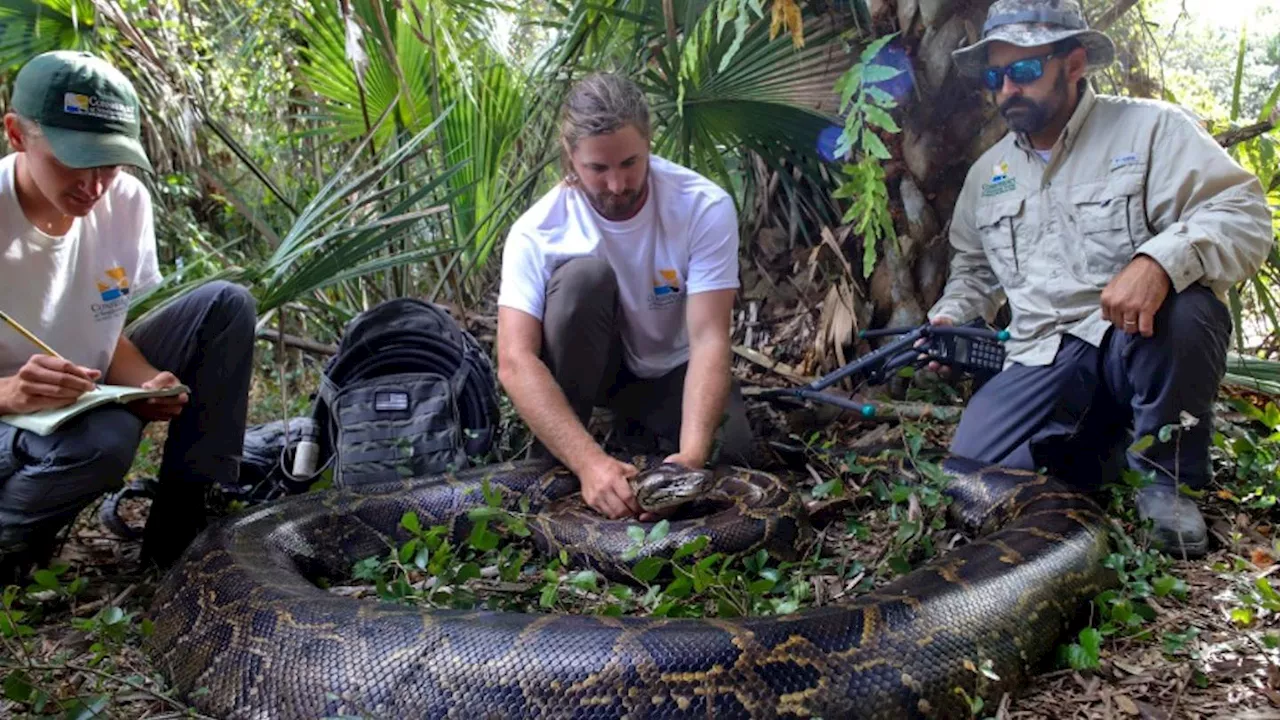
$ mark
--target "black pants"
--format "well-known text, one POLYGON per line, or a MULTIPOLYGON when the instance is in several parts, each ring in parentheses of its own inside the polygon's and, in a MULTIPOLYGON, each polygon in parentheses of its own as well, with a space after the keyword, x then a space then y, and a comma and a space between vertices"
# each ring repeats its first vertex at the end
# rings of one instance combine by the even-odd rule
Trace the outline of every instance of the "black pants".
POLYGON ((1138 455, 1125 451, 1127 466, 1140 471, 1156 470, 1156 482, 1203 487, 1211 477, 1209 450, 1212 433, 1212 407, 1223 375, 1231 325, 1229 310, 1206 288, 1196 283, 1181 293, 1171 293, 1157 313, 1151 338, 1110 329, 1100 348, 1072 336, 1065 336, 1053 363, 1046 366, 1013 365, 995 376, 974 395, 965 411, 951 445, 953 453, 1021 469, 1047 468, 1049 472, 1078 487, 1094 489, 1119 469, 1108 462, 1117 446, 1144 436, 1151 435, 1156 442, 1138 455), (1199 421, 1193 428, 1176 432, 1167 444, 1157 438, 1162 426, 1179 423, 1184 410, 1199 421))
MULTIPOLYGON (((554 270, 547 290, 543 324, 543 359, 584 426, 588 422, 594 406, 607 407, 614 411, 619 425, 634 449, 665 454, 677 452, 682 421, 683 395, 687 363, 655 379, 637 378, 622 363, 622 347, 618 327, 618 284, 612 268, 602 259, 586 257, 572 260, 554 270)), ((733 463, 747 463, 753 439, 739 385, 732 379, 726 410, 727 418, 715 436, 720 444, 719 461, 733 463)), ((549 457, 549 452, 538 442, 530 453, 534 457, 549 457)))
MULTIPOLYGON (((198 489, 215 482, 233 483, 237 480, 247 413, 247 396, 251 377, 255 314, 253 298, 241 287, 220 281, 209 283, 179 299, 135 328, 128 337, 154 367, 173 374, 191 389, 187 407, 170 423, 159 476, 161 496, 174 485, 198 489)), ((134 459, 145 422, 122 405, 99 408, 79 416, 49 436, 39 436, 0 422, 0 552, 48 543, 59 530, 102 493, 120 486, 134 459)), ((173 518, 174 523, 194 524, 194 518, 173 518)))

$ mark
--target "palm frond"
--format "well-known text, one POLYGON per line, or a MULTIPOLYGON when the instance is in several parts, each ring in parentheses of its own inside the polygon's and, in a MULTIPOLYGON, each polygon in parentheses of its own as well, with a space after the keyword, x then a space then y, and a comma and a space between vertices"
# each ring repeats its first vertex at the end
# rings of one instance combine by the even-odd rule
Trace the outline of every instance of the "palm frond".
POLYGON ((0 72, 6 69, 15 70, 32 57, 47 51, 65 49, 96 50, 96 14, 91 0, 7 0, 0 7, 0 72))
POLYGON ((354 169, 368 144, 395 108, 389 107, 369 136, 351 152, 349 158, 304 207, 272 256, 255 271, 260 312, 265 312, 308 293, 366 273, 395 267, 453 248, 447 239, 426 232, 412 233, 429 216, 444 212, 457 193, 449 185, 464 163, 460 163, 441 172, 422 160, 421 145, 438 130, 446 115, 396 146, 386 149, 374 167, 361 171, 354 169), (413 242, 412 250, 383 257, 374 257, 391 247, 392 241, 407 237, 413 242), (408 169, 411 162, 417 169, 404 183, 390 182, 391 178, 408 169), (398 200, 391 199, 403 189, 412 188, 398 200))
POLYGON ((833 90, 836 81, 853 61, 841 50, 839 30, 825 19, 811 18, 806 24, 805 47, 796 49, 788 36, 769 40, 768 23, 760 19, 750 25, 739 39, 732 33, 715 32, 717 7, 712 7, 687 37, 679 55, 669 50, 658 57, 656 66, 645 73, 647 91, 657 98, 653 107, 661 129, 655 139, 655 152, 716 178, 725 188, 736 188, 744 173, 729 164, 729 158, 746 150, 756 154, 783 177, 798 169, 803 180, 791 186, 806 213, 827 224, 838 221, 839 214, 829 195, 835 187, 826 174, 818 149, 820 132, 838 122, 838 99, 833 90))
POLYGON ((1280 397, 1280 361, 1267 360, 1236 353, 1227 353, 1227 370, 1222 381, 1223 385, 1233 385, 1280 397))

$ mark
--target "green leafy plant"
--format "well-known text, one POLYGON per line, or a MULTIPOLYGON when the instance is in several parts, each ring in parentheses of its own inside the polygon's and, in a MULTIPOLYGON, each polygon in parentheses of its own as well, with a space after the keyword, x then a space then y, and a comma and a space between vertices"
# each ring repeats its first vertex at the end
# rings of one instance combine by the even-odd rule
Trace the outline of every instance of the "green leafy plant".
POLYGON ((1264 510, 1274 508, 1280 495, 1280 407, 1269 401, 1262 409, 1242 400, 1232 398, 1229 404, 1261 428, 1261 432, 1246 428, 1231 438, 1216 432, 1213 439, 1214 446, 1229 464, 1225 469, 1231 483, 1218 493, 1219 497, 1245 508, 1264 510))
POLYGON ((862 236, 864 245, 862 269, 864 277, 870 276, 876 261, 876 244, 887 238, 896 239, 888 204, 888 191, 881 161, 891 159, 891 154, 876 130, 895 134, 902 131, 890 113, 898 102, 877 84, 895 78, 904 71, 894 67, 873 63, 874 59, 894 37, 895 33, 879 38, 866 46, 860 54, 859 61, 841 76, 835 87, 841 98, 840 111, 845 117, 845 124, 837 142, 835 154, 840 158, 856 151, 857 159, 843 167, 844 180, 833 196, 852 201, 841 222, 854 222, 856 231, 862 236))

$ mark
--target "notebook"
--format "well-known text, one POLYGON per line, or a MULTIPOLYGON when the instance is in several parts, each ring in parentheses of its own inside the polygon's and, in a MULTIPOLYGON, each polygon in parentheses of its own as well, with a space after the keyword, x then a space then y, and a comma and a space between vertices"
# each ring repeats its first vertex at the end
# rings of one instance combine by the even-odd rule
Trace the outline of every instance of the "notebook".
POLYGON ((187 386, 179 385, 167 388, 149 390, 136 387, 102 384, 95 390, 84 393, 75 403, 61 408, 49 409, 20 414, 0 415, 0 421, 42 436, 47 436, 73 418, 89 410, 110 403, 124 404, 138 400, 156 397, 167 397, 191 392, 187 386))

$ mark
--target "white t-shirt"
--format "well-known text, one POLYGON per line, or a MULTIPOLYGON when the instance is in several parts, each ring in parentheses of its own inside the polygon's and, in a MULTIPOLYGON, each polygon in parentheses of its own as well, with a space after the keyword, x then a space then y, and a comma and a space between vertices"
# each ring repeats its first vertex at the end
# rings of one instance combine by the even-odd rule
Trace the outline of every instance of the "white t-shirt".
MULTIPOLYGON (((88 215, 75 220, 67 234, 55 238, 36 229, 25 216, 17 199, 15 179, 16 153, 0 159, 0 284, 0 308, 63 356, 80 365, 100 370, 105 375, 123 328, 131 298, 159 282, 150 195, 138 179, 122 171, 88 215)), ((39 348, 0 321, 0 378, 14 375, 39 348)))
POLYGON ((519 218, 508 235, 503 253, 499 304, 521 310, 542 321, 547 287, 553 271, 569 259, 586 256, 602 257, 613 268, 618 281, 622 339, 626 366, 638 377, 655 378, 687 362, 689 354, 685 312, 687 295, 708 291, 738 288, 738 223, 732 198, 721 188, 701 175, 672 162, 650 155, 649 194, 642 209, 632 218, 618 223, 600 217, 581 190, 560 183, 519 218))

